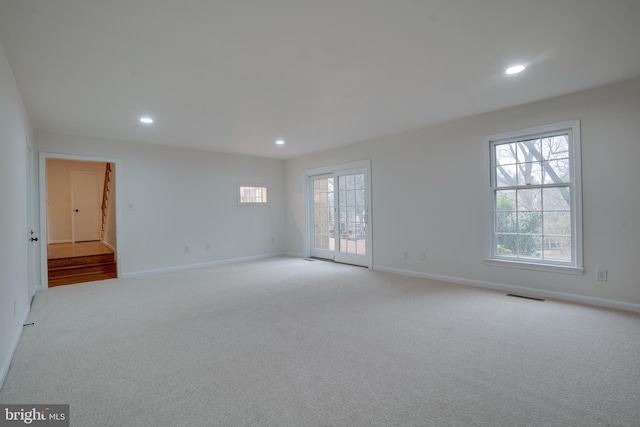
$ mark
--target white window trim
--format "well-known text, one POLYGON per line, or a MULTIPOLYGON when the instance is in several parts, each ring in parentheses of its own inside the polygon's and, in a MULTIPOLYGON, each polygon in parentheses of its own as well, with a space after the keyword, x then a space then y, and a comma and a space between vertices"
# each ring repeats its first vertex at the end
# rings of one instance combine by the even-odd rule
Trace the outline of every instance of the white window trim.
POLYGON ((260 183, 252 183, 242 182, 237 184, 236 192, 237 200, 237 205, 242 207, 253 206, 268 206, 270 201, 269 188, 268 184, 260 183), (267 198, 267 202, 241 202, 240 189, 242 187, 261 187, 266 189, 267 198))
POLYGON ((580 120, 572 120, 558 123, 486 136, 484 140, 484 146, 485 202, 487 206, 486 211, 486 252, 485 265, 580 275, 584 274, 583 259, 582 198, 581 177, 581 153, 580 120), (571 132, 571 181, 572 195, 571 206, 572 216, 573 264, 557 264, 546 261, 539 262, 498 258, 494 256, 494 229, 495 225, 493 212, 494 208, 494 191, 492 187, 492 176, 493 154, 492 143, 530 136, 534 137, 541 134, 557 132, 567 130, 571 132))

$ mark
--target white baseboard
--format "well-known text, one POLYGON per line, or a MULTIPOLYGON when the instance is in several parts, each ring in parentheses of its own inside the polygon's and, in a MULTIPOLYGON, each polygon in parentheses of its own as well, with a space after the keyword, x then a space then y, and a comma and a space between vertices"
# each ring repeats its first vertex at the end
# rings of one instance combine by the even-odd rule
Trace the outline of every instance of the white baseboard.
POLYGON ((306 257, 302 254, 290 252, 287 252, 283 255, 290 257, 300 258, 304 258, 306 257))
POLYGON ((202 263, 177 266, 156 269, 133 272, 123 274, 121 278, 130 278, 165 273, 210 267, 228 264, 240 263, 245 262, 271 258, 279 256, 284 256, 285 252, 279 252, 277 253, 273 253, 261 255, 239 258, 213 261, 202 263))
POLYGON ((101 243, 108 248, 113 251, 116 262, 117 262, 117 252, 115 248, 109 243, 105 240, 102 240, 101 243))
POLYGON ((422 278, 471 286, 539 297, 550 298, 560 300, 604 307, 619 309, 636 312, 640 312, 640 304, 629 303, 621 301, 612 300, 559 292, 543 290, 539 289, 498 283, 447 276, 379 266, 373 266, 374 270, 407 276, 422 278))
POLYGON ((22 320, 19 324, 19 328, 16 332, 15 336, 10 345, 8 355, 7 353, 6 359, 2 361, 0 368, 0 390, 3 385, 7 375, 12 361, 20 339, 26 322, 30 311, 30 305, 27 305, 24 315, 22 316, 22 320))

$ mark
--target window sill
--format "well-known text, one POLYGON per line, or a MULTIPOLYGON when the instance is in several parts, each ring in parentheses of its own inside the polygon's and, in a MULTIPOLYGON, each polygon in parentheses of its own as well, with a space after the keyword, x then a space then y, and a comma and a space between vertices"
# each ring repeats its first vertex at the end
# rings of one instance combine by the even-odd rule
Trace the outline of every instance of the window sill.
POLYGON ((577 275, 583 275, 585 269, 581 267, 534 263, 530 263, 519 261, 488 259, 484 261, 484 264, 492 266, 514 268, 530 270, 577 275))

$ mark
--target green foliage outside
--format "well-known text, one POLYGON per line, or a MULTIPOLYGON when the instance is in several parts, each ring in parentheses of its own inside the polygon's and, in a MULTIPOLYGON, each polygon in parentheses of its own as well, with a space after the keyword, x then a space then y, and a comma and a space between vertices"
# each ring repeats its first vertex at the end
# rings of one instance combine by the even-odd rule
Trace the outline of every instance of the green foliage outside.
MULTIPOLYGON (((514 234, 504 234, 498 235, 497 246, 497 252, 501 255, 540 256, 541 247, 540 236, 540 229, 542 221, 542 217, 541 212, 525 212, 520 214, 519 222, 516 218, 515 214, 511 215, 497 215, 497 230, 508 231, 514 234)), ((503 194, 498 194, 496 202, 496 210, 515 213, 515 206, 514 202, 503 194)))

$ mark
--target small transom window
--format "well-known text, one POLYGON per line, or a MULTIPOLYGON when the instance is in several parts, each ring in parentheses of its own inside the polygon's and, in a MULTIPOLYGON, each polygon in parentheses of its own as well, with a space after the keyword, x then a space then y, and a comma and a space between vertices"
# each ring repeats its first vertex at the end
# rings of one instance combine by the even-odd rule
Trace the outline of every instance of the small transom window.
POLYGON ((238 186, 239 192, 239 205, 263 205, 268 204, 267 188, 266 186, 252 185, 242 185, 242 184, 238 186))

